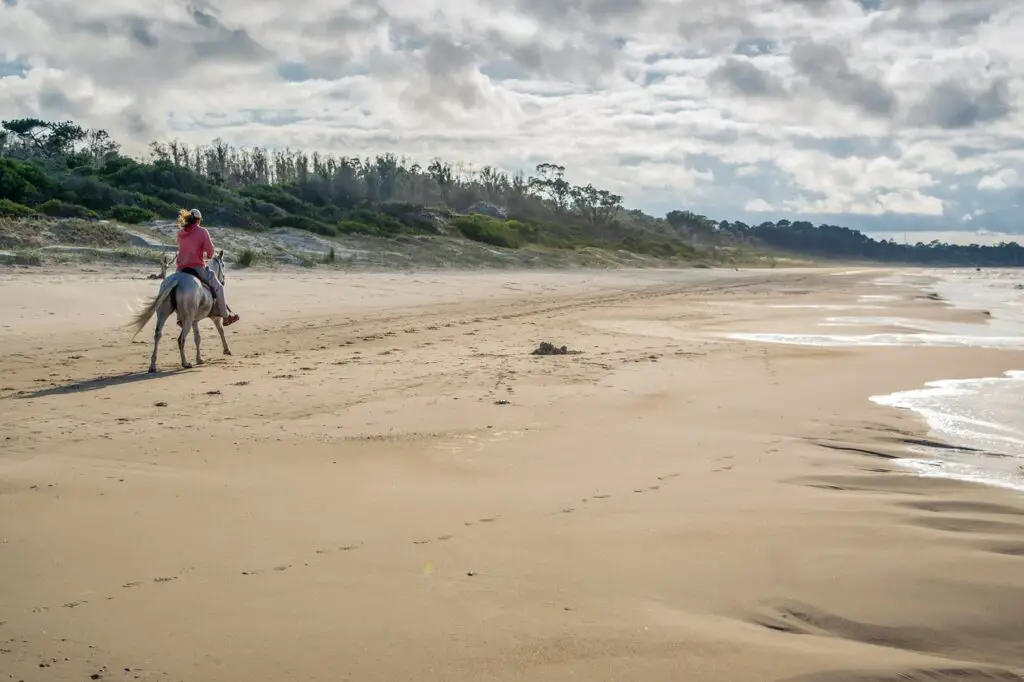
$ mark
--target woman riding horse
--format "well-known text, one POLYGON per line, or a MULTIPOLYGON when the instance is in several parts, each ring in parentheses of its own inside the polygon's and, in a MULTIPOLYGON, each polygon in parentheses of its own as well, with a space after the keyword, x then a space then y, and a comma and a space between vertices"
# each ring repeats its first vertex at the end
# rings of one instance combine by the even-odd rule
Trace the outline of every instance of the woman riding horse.
POLYGON ((215 295, 215 304, 225 326, 229 326, 240 319, 238 315, 230 312, 226 302, 223 285, 206 264, 206 258, 213 258, 215 250, 209 232, 201 225, 202 215, 198 209, 184 210, 179 213, 178 224, 181 229, 177 235, 178 248, 177 261, 177 271, 190 270, 212 289, 215 295))

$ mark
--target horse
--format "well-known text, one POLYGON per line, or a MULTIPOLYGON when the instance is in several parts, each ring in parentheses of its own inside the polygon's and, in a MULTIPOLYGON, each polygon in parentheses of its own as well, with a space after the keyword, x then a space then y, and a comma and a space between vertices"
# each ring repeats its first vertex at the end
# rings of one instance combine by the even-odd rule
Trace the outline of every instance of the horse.
MULTIPOLYGON (((200 345, 199 321, 208 318, 212 320, 220 336, 224 355, 232 355, 226 339, 220 316, 215 309, 213 293, 196 276, 188 272, 180 271, 172 274, 162 281, 158 292, 150 304, 140 311, 128 325, 134 332, 132 339, 143 329, 153 315, 157 315, 153 349, 149 371, 155 374, 158 349, 164 324, 175 310, 182 329, 178 336, 178 344, 182 367, 187 370, 192 368, 185 355, 185 345, 189 329, 193 334, 196 350, 196 364, 203 364, 200 345)), ((222 249, 207 265, 223 286, 226 280, 222 249)))

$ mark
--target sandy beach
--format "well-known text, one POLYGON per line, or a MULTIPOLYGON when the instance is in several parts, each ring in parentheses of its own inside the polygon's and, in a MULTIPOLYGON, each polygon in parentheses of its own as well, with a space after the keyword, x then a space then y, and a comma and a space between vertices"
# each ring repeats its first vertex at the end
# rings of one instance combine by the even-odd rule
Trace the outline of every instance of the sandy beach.
MULTIPOLYGON (((869 282, 887 271, 786 270, 366 273, 229 272, 228 295, 243 321, 227 330, 233 355, 224 357, 213 325, 203 322, 204 366, 180 370, 172 325, 165 331, 157 375, 147 374, 153 322, 132 342, 121 326, 158 285, 151 280, 90 274, 0 274, 0 677, 28 682, 100 679, 174 682, 603 680, 763 682, 768 681, 1024 680, 1024 494, 911 473, 891 462, 929 434, 915 414, 874 404, 868 397, 917 387, 934 379, 996 375, 1024 365, 1020 351, 955 348, 826 349, 731 340, 727 333, 813 331, 821 311, 795 306, 856 303, 858 296, 899 293, 869 282), (530 354, 544 340, 579 352, 555 357, 530 354)), ((982 319, 983 311, 952 310, 941 301, 914 297, 897 305, 901 316, 962 322, 982 319)))

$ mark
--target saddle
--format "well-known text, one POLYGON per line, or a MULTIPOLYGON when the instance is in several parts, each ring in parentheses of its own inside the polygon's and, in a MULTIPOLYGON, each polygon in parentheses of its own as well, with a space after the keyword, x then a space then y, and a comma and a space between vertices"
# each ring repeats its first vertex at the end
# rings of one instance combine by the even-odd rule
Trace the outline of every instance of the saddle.
POLYGON ((200 283, 204 287, 210 292, 214 299, 216 299, 216 293, 212 287, 204 280, 196 270, 191 267, 182 268, 181 272, 189 274, 195 277, 200 283))

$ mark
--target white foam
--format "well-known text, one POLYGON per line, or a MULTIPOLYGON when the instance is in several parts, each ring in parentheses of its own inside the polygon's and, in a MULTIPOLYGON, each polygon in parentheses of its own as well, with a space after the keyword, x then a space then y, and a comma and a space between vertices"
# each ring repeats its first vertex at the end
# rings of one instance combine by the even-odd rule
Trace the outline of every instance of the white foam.
MULTIPOLYGON (((980 323, 947 322, 889 317, 829 317, 819 324, 823 326, 886 326, 907 328, 908 333, 836 334, 735 333, 727 336, 732 339, 757 342, 822 347, 968 347, 1015 350, 1024 349, 1024 291, 1013 287, 1020 275, 994 270, 981 273, 965 271, 896 274, 874 280, 873 284, 909 286, 938 293, 953 307, 989 311, 990 316, 980 323), (927 282, 914 281, 927 277, 927 282)), ((896 300, 899 296, 862 295, 859 300, 896 300)))
POLYGON ((932 435, 955 447, 972 449, 977 451, 956 450, 950 451, 928 448, 918 451, 928 456, 927 460, 909 460, 903 463, 921 473, 981 482, 1017 489, 1024 490, 1024 426, 1019 415, 1019 406, 1024 398, 1024 372, 1011 371, 1000 377, 933 381, 920 388, 869 398, 876 404, 914 411, 925 420, 932 435))
POLYGON ((818 326, 840 326, 844 327, 869 326, 880 326, 901 327, 909 329, 924 329, 918 324, 902 318, 890 317, 841 317, 828 317, 818 326))
POLYGON ((883 310, 885 306, 873 305, 841 304, 774 304, 769 307, 777 309, 810 309, 836 311, 851 310, 883 310))
POLYGON ((821 347, 844 348, 891 347, 905 346, 912 347, 968 347, 1011 350, 1024 350, 1024 336, 989 337, 981 337, 923 332, 919 333, 904 333, 894 332, 857 335, 823 334, 747 333, 736 333, 724 334, 725 338, 754 342, 821 347))
POLYGON ((1016 480, 999 477, 985 471, 981 468, 958 462, 947 462, 939 460, 897 459, 892 462, 913 471, 917 474, 925 477, 942 478, 967 481, 1024 492, 1024 480, 1016 480))
POLYGON ((1024 372, 1010 371, 999 377, 934 381, 926 384, 923 388, 904 391, 882 396, 873 396, 869 399, 877 404, 916 411, 925 419, 932 430, 955 445, 966 447, 977 447, 1024 459, 1024 429, 1014 425, 1021 399, 1024 395, 1024 372))

